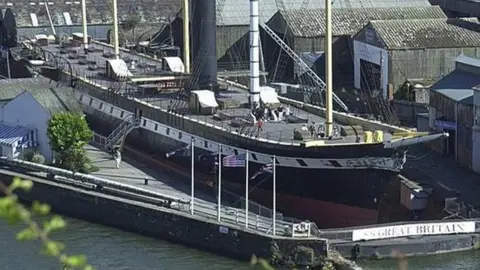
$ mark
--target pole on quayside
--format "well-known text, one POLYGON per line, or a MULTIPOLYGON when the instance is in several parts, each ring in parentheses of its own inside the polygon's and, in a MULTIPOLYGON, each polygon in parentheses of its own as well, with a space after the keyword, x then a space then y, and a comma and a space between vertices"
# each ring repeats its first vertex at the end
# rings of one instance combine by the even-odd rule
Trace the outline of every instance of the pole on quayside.
POLYGON ((325 50, 326 60, 325 64, 326 68, 326 105, 325 103, 326 111, 326 137, 329 138, 333 135, 333 102, 332 98, 333 94, 332 73, 332 29, 331 25, 332 15, 331 0, 325 0, 325 23, 326 27, 325 50))
POLYGON ((218 148, 218 177, 217 184, 218 188, 217 203, 217 221, 221 222, 221 191, 222 167, 222 147, 219 143, 218 148))
POLYGON ((87 27, 87 23, 86 4, 86 0, 82 0, 81 3, 82 21, 83 40, 83 44, 85 53, 87 53, 88 45, 88 38, 87 27))
POLYGON ((272 209, 273 213, 273 227, 272 229, 273 235, 276 235, 276 157, 277 156, 273 155, 272 160, 272 165, 273 183, 273 190, 272 188, 273 196, 273 205, 272 209))
POLYGON ((245 156, 245 200, 245 227, 248 228, 249 210, 249 152, 247 149, 245 156))
POLYGON ((195 152, 194 148, 195 144, 195 140, 193 136, 191 139, 191 189, 190 208, 190 212, 193 216, 194 214, 194 174, 194 170, 195 166, 194 165, 195 161, 195 157, 194 152, 195 152))
POLYGON ((117 0, 112 0, 113 10, 113 22, 114 40, 114 49, 115 59, 119 59, 120 55, 119 54, 119 43, 118 16, 117 4, 117 0))
POLYGON ((185 73, 190 73, 190 31, 189 26, 190 18, 189 11, 190 7, 189 4, 189 0, 183 0, 183 52, 185 68, 185 73))

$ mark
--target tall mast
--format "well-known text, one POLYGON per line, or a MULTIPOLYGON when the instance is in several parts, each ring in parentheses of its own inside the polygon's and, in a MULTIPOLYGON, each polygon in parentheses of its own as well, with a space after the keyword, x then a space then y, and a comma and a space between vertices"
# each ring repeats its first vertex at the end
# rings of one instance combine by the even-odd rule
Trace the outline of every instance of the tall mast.
POLYGON ((260 91, 259 68, 259 43, 260 39, 259 34, 259 15, 258 0, 250 0, 250 29, 249 33, 250 43, 250 97, 250 104, 257 103, 260 101, 260 91))
POLYGON ((118 17, 117 4, 117 0, 112 0, 113 10, 113 22, 114 40, 114 50, 115 58, 118 59, 119 59, 119 42, 118 23, 118 17))
POLYGON ((326 82, 326 105, 326 138, 331 137, 333 133, 333 103, 332 99, 333 94, 332 73, 332 34, 331 21, 332 17, 331 0, 325 0, 325 24, 326 28, 325 47, 326 82))
POLYGON ((183 47, 184 55, 185 73, 190 73, 190 38, 189 23, 190 19, 189 10, 190 9, 189 4, 189 0, 183 0, 183 47))
POLYGON ((88 46, 88 42, 87 25, 86 6, 86 0, 82 0, 81 2, 82 20, 83 39, 83 44, 85 52, 87 52, 88 46))

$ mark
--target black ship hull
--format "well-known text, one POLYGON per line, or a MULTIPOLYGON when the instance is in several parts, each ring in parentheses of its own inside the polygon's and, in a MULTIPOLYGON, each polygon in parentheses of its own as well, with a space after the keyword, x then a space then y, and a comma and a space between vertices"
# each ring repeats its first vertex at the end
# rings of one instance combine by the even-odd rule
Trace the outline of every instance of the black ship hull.
MULTIPOLYGON (((304 168, 297 168, 276 166, 276 198, 277 210, 285 215, 315 221, 320 228, 329 228, 375 224, 379 218, 378 211, 385 187, 399 173, 394 171, 371 169, 346 169, 336 168, 332 169, 304 168)), ((157 159, 162 162, 171 162, 179 165, 184 174, 190 174, 191 158, 187 156, 174 155, 170 158, 165 158, 165 153, 176 150, 185 145, 168 137, 153 133, 147 130, 141 129, 131 132, 126 143, 149 154, 156 154, 157 159)), ((261 169, 263 164, 249 161, 249 196, 253 200, 271 208, 273 201, 272 197, 273 183, 272 174, 263 174, 250 180, 250 178, 261 169)), ((244 167, 232 168, 222 167, 222 183, 234 185, 240 195, 244 195, 246 178, 244 167)), ((212 159, 201 159, 200 156, 207 156, 213 153, 195 147, 196 169, 208 175, 214 182, 218 174, 212 159)), ((99 131, 107 135, 113 129, 112 120, 101 119, 90 114, 87 118, 94 130, 99 131)), ((384 156, 394 155, 395 150, 384 149, 384 156)), ((339 150, 332 155, 337 156, 342 155, 339 150)), ((345 148, 345 155, 356 151, 349 151, 345 148)), ((371 148, 378 154, 380 149, 371 148)), ((368 152, 364 151, 363 155, 368 156, 368 152)), ((322 158, 332 158, 328 156, 322 158)))

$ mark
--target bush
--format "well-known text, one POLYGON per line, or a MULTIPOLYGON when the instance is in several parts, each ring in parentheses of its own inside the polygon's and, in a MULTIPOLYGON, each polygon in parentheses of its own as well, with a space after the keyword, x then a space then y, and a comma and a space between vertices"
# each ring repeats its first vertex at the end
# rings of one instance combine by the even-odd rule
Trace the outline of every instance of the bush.
POLYGON ((23 159, 26 161, 27 161, 39 164, 44 164, 46 160, 44 156, 38 152, 36 151, 28 151, 23 155, 23 159))
POLYGON ((44 156, 39 153, 34 153, 32 157, 31 162, 39 164, 44 164, 45 162, 46 161, 44 156))

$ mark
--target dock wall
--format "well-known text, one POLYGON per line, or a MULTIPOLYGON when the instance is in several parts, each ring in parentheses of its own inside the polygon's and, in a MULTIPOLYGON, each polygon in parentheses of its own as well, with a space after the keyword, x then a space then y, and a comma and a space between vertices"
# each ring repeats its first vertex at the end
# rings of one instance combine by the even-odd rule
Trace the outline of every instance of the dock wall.
POLYGON ((285 266, 306 265, 315 266, 323 262, 327 254, 327 241, 318 239, 300 239, 280 237, 258 233, 253 230, 235 226, 222 224, 205 218, 194 216, 169 208, 135 200, 126 193, 122 196, 116 196, 109 194, 106 189, 80 183, 49 180, 45 178, 0 169, 0 179, 9 184, 15 176, 34 181, 34 188, 28 193, 23 192, 18 194, 21 199, 29 202, 37 200, 50 204, 56 212, 78 218, 87 220, 122 229, 177 242, 215 252, 219 254, 242 260, 249 260, 254 255, 269 259, 272 264, 285 266))

